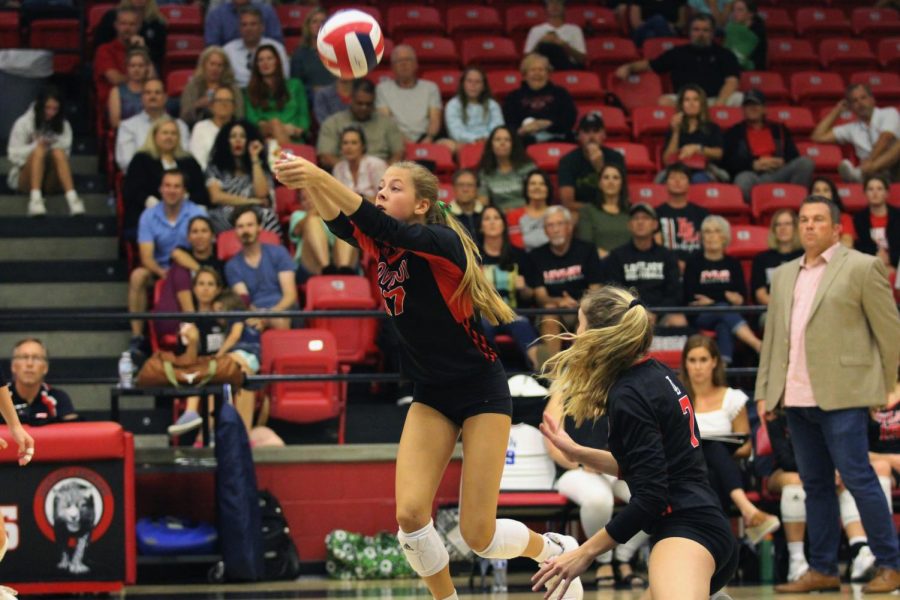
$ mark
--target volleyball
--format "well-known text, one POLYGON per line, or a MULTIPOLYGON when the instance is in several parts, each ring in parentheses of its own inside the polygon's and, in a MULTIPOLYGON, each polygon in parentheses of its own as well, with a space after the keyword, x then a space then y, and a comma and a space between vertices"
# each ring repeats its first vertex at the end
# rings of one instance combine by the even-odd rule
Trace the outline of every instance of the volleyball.
POLYGON ((321 27, 317 40, 317 48, 320 58, 327 69, 341 79, 353 79, 363 77, 378 65, 384 53, 384 37, 377 21, 367 13, 359 10, 351 9, 339 11, 331 16, 321 27))

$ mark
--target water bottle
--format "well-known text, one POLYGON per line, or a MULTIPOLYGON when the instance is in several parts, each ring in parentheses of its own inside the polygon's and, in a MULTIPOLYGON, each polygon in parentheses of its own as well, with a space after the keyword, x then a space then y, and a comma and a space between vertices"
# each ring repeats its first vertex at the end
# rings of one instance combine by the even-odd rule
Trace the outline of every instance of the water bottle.
POLYGON ((124 351, 121 356, 118 363, 119 387, 125 389, 129 389, 133 387, 133 382, 134 366, 131 357, 130 352, 124 351))
POLYGON ((759 569, 760 584, 772 584, 774 581, 774 547, 771 534, 765 537, 758 545, 759 569))
POLYGON ((507 571, 508 561, 505 559, 492 559, 491 564, 493 572, 493 577, 492 592, 497 593, 504 593, 508 591, 507 578, 507 571))

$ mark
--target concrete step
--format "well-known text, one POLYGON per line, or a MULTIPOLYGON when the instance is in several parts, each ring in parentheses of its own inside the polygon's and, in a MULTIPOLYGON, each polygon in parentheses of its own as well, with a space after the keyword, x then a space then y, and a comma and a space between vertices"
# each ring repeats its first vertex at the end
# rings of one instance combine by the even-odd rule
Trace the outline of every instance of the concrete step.
MULTIPOLYGON (((85 193, 81 192, 80 196, 84 202, 87 216, 111 216, 115 215, 115 209, 108 204, 108 195, 103 193, 85 193)), ((0 217, 14 216, 21 217, 27 215, 28 194, 1 194, 0 199, 0 217)), ((46 197, 45 202, 48 212, 48 216, 69 216, 68 206, 63 195, 53 195, 46 197)))
POLYGON ((16 216, 0 219, 0 238, 4 239, 13 238, 33 238, 40 237, 44 238, 63 237, 67 238, 86 237, 115 236, 117 225, 115 216, 103 216, 85 215, 76 217, 66 216, 51 216, 36 218, 21 216, 16 216))
MULTIPOLYGON (((49 355, 50 365, 48 380, 51 384, 58 384, 63 387, 67 387, 71 385, 93 384, 114 385, 118 378, 117 369, 118 360, 124 347, 113 357, 82 357, 70 358, 55 356, 51 351, 49 355)), ((4 354, 0 359, 0 367, 6 375, 12 372, 8 353, 4 354)), ((3 351, 11 353, 11 347, 3 351)), ((21 337, 25 337, 24 333, 21 337)))
MULTIPOLYGON (((69 394, 77 411, 108 411, 110 406, 109 390, 111 386, 102 384, 71 384, 58 386, 69 394)), ((141 409, 147 406, 140 406, 141 409)))
POLYGON ((0 310, 0 331, 19 332, 29 332, 33 330, 60 331, 120 331, 129 329, 126 311, 125 305, 104 308, 88 307, 79 307, 68 309, 56 309, 52 311, 59 318, 48 318, 49 312, 44 308, 23 308, 8 310, 0 310), (103 315, 112 313, 120 316, 114 319, 108 318, 92 318, 91 315, 103 315))
POLYGON ((0 262, 0 281, 22 283, 53 282, 71 282, 75 283, 88 282, 119 282, 126 281, 128 274, 125 260, 83 261, 20 261, 0 262))
POLYGON ((119 256, 119 244, 116 237, 100 237, 69 238, 63 237, 35 237, 4 239, 0 247, 0 261, 56 261, 79 260, 117 260, 119 256))
MULTIPOLYGON (((131 337, 130 331, 104 331, 98 332, 76 331, 50 331, 39 330, 28 332, 29 337, 36 337, 43 342, 51 359, 74 358, 119 357, 123 351, 128 349, 128 345, 131 337)), ((0 333, 0 348, 11 348, 24 336, 19 332, 4 332, 0 333)))
MULTIPOLYGON (((99 173, 99 167, 98 156, 95 154, 87 154, 77 153, 80 148, 76 143, 75 152, 70 157, 70 164, 73 174, 78 175, 93 175, 99 173)), ((0 160, 0 169, 4 173, 8 173, 12 165, 8 158, 4 156, 0 160)))
POLYGON ((63 283, 32 283, 0 286, 0 305, 6 309, 44 308, 61 309, 81 307, 85 308, 100 307, 127 307, 127 282, 107 283, 85 283, 81 284, 63 283))

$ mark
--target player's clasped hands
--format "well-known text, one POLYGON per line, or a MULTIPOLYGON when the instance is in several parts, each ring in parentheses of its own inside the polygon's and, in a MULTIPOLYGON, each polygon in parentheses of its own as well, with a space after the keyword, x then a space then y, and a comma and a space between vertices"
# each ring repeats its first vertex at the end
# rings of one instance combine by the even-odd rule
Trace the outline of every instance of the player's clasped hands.
POLYGON ((288 152, 282 152, 280 159, 274 164, 274 173, 277 180, 284 185, 292 189, 301 189, 309 187, 315 180, 321 171, 317 166, 302 157, 298 157, 288 152))

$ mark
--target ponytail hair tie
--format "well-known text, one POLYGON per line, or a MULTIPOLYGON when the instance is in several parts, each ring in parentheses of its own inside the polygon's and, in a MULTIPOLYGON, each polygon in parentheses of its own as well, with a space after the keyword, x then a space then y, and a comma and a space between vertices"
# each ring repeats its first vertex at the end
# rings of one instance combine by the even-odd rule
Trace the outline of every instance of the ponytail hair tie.
POLYGON ((448 204, 441 200, 437 201, 438 206, 444 215, 445 216, 447 216, 451 213, 450 208, 448 204))
POLYGON ((636 306, 644 306, 644 305, 638 298, 634 298, 629 305, 629 309, 630 309, 636 306))

